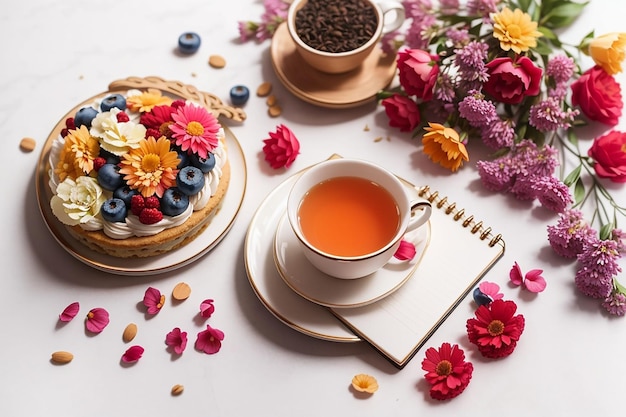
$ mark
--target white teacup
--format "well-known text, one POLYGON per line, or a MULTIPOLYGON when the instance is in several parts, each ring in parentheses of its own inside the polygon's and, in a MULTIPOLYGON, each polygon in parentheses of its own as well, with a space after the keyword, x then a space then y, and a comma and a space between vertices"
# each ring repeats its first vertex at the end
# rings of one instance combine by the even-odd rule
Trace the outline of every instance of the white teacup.
POLYGON ((288 197, 287 212, 289 223, 299 242, 305 256, 317 269, 333 277, 351 279, 367 276, 385 265, 396 252, 405 233, 423 225, 429 220, 432 211, 431 202, 421 198, 410 198, 406 188, 394 174, 371 162, 354 159, 332 159, 313 166, 303 173, 295 182, 288 197))
POLYGON ((288 31, 295 44, 297 53, 312 67, 320 71, 328 73, 343 73, 358 68, 374 49, 383 34, 388 33, 401 27, 405 20, 405 13, 404 6, 398 0, 365 0, 373 9, 378 20, 373 34, 369 40, 357 48, 342 52, 330 52, 317 49, 308 44, 300 38, 296 22, 297 13, 304 7, 309 0, 294 0, 289 7, 287 18, 288 31))

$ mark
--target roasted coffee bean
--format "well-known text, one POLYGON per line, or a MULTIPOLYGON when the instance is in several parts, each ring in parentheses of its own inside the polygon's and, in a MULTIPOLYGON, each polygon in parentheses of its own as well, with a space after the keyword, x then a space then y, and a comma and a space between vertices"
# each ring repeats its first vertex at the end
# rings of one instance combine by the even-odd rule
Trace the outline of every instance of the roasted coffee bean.
POLYGON ((362 0, 310 0, 296 13, 295 20, 296 32, 303 42, 316 50, 334 53, 351 51, 365 44, 375 33, 378 22, 376 12, 369 2, 362 0))

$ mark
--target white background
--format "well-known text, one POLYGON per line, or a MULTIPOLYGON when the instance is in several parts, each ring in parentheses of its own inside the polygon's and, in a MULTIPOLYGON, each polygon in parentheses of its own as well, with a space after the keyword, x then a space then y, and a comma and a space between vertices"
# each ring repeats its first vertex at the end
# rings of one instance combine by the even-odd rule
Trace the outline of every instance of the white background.
MULTIPOLYGON (((607 317, 596 301, 577 294, 573 282, 575 265, 553 255, 546 238, 546 225, 556 223, 556 216, 534 204, 518 202, 508 196, 493 194, 482 188, 474 164, 485 153, 471 146, 471 162, 455 175, 431 164, 419 149, 419 141, 390 128, 382 108, 373 103, 351 110, 330 110, 309 105, 292 96, 275 77, 269 58, 270 42, 239 44, 237 26, 238 20, 258 20, 264 9, 260 0, 78 1, 26 0, 5 4, 0 15, 1 74, 0 81, 0 122, 3 148, 0 165, 3 180, 2 251, 3 266, 0 309, 0 416, 311 416, 330 415, 373 416, 459 415, 608 415, 623 407, 626 338, 625 319, 607 317), (313 339, 284 325, 266 310, 249 286, 243 259, 244 237, 251 218, 264 197, 291 174, 335 154, 377 161, 413 183, 430 185, 505 236, 507 252, 485 279, 501 284, 507 298, 516 301, 527 325, 514 355, 500 361, 483 360, 465 337, 465 321, 474 314, 469 296, 426 344, 437 347, 444 342, 459 343, 476 367, 471 383, 461 396, 444 404, 429 399, 421 365, 423 350, 400 372, 364 343, 342 344, 313 339), (123 277, 100 272, 75 260, 56 243, 43 223, 36 204, 34 173, 41 148, 51 129, 68 110, 84 100, 106 90, 111 80, 148 74, 189 83, 227 100, 230 87, 242 83, 254 90, 262 81, 271 81, 284 113, 278 118, 269 118, 264 100, 253 95, 245 107, 248 117, 243 124, 228 123, 244 149, 248 170, 248 187, 241 211, 228 237, 207 256, 182 270, 149 277, 123 277), (290 127, 301 141, 301 155, 289 170, 273 170, 262 160, 262 141, 281 122, 290 127), (199 326, 193 319, 204 298, 215 298, 216 312, 208 323, 226 332, 222 350, 211 357, 192 349, 199 326), (509 270, 516 260, 524 270, 542 268, 549 287, 536 297, 507 285, 509 270), (127 347, 121 340, 122 329, 131 321, 139 325, 136 342, 147 348, 144 357, 133 367, 120 366, 120 356, 127 347), (111 312, 111 324, 98 336, 86 335, 82 322, 87 309, 100 306, 111 312), (175 361, 165 349, 164 334, 176 325, 187 329, 191 340, 186 352, 175 361), (139 304, 148 285, 158 288, 168 296, 168 303, 156 317, 146 319, 139 304), (376 376, 381 389, 368 399, 356 395, 349 389, 352 376, 363 372, 376 376), (202 46, 195 56, 179 56, 175 51, 179 34, 192 30, 202 35, 202 46), (192 298, 175 307, 169 301, 172 287, 181 280, 191 284, 192 298), (65 326, 57 326, 57 315, 72 301, 81 302, 80 316, 65 326), (55 366, 48 360, 54 350, 71 350, 76 358, 67 366, 55 366), (217 71, 206 64, 210 54, 220 54, 227 59, 227 67, 217 71), (22 137, 36 138, 39 147, 32 153, 21 152, 18 145, 22 137), (179 397, 170 396, 170 387, 182 383, 186 391, 179 397), (376 143, 375 137, 391 137, 376 143)), ((624 30, 624 3, 605 0, 592 0, 585 13, 562 37, 575 43, 593 28, 599 33, 624 30)), ((626 190, 609 184, 622 206, 626 201, 626 190)), ((453 252, 440 260, 454 263, 453 252)))

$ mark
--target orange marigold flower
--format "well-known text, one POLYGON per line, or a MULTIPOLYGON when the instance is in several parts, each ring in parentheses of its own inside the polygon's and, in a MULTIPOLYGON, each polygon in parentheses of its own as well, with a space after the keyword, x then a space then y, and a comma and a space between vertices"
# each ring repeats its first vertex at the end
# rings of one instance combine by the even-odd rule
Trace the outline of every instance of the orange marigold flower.
POLYGON ((626 56, 626 33, 610 33, 595 38, 590 42, 588 50, 589 54, 596 64, 602 67, 608 74, 613 75, 622 71, 621 63, 623 62, 626 56))
POLYGON ((137 111, 142 113, 151 111, 153 107, 163 105, 169 105, 173 102, 172 98, 162 95, 160 90, 156 89, 148 89, 148 90, 136 95, 129 96, 126 100, 127 108, 133 111, 137 111))
POLYGON ((64 143, 55 171, 61 181, 68 177, 74 180, 81 176, 87 175, 94 169, 94 159, 99 156, 100 149, 98 139, 91 136, 87 127, 83 125, 79 129, 73 130, 69 130, 64 143))
POLYGON ((352 386, 356 391, 361 392, 372 394, 377 391, 379 387, 376 379, 372 376, 365 374, 358 374, 353 377, 352 382, 352 386))
POLYGON ((466 147, 461 141, 457 132, 453 129, 437 123, 429 123, 429 127, 424 128, 428 133, 424 134, 422 139, 423 151, 433 162, 438 163, 442 166, 453 171, 457 171, 464 161, 470 161, 466 147))
POLYGON ((498 13, 490 14, 493 21, 493 36, 500 41, 500 47, 505 51, 513 50, 515 53, 519 54, 537 46, 537 38, 543 35, 537 29, 537 22, 532 21, 530 15, 521 11, 520 9, 511 10, 505 7, 498 13))
POLYGON ((128 154, 123 155, 121 162, 122 167, 119 172, 124 175, 124 179, 132 189, 137 189, 145 198, 155 194, 161 198, 165 190, 176 184, 176 175, 178 171, 177 167, 179 160, 177 152, 170 150, 170 142, 166 137, 161 137, 156 141, 154 137, 150 137, 140 142, 140 148, 130 150, 128 154))

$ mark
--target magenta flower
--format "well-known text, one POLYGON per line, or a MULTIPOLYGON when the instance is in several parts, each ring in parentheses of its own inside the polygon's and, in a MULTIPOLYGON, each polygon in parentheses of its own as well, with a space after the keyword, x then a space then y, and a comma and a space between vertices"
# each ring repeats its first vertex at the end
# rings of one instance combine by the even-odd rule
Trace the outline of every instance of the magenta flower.
POLYGON ((180 328, 176 327, 166 335, 165 343, 169 347, 173 349, 176 354, 182 354, 186 347, 187 343, 187 332, 181 332, 180 328))
POLYGON ((534 293, 542 292, 546 287, 546 281, 542 276, 543 270, 537 269, 533 269, 528 272, 523 276, 521 269, 516 261, 510 271, 510 280, 513 284, 517 286, 521 286, 534 293))
POLYGON ((224 338, 224 333, 220 330, 213 328, 207 324, 206 330, 199 332, 195 344, 195 348, 208 354, 212 354, 216 353, 220 350, 221 346, 221 342, 224 338))
POLYGON ((173 123, 169 126, 176 144, 180 146, 182 151, 188 151, 196 154, 203 158, 207 158, 209 152, 216 148, 219 144, 218 133, 220 129, 220 125, 216 118, 203 107, 191 104, 187 104, 179 108, 172 115, 173 123))
POLYGON ((127 349, 125 353, 122 356, 122 362, 127 363, 133 363, 138 361, 142 356, 144 352, 144 348, 138 345, 134 345, 127 349))
POLYGON ((149 287, 145 292, 143 300, 143 304, 147 307, 147 313, 153 315, 158 313, 163 306, 165 302, 165 297, 157 288, 149 287))
POLYGON ((99 333, 103 331, 105 327, 109 324, 109 315, 108 311, 103 308, 92 308, 88 313, 86 317, 85 325, 87 330, 93 333, 99 333))
POLYGON ((79 307, 79 302, 73 302, 65 308, 61 314, 59 316, 59 320, 63 322, 68 322, 70 321, 78 314, 80 306, 79 307))
POLYGON ((503 298, 504 294, 500 292, 500 288, 498 284, 491 282, 486 281, 480 283, 478 288, 479 288, 481 292, 491 298, 492 301, 503 298))
POLYGON ((205 299, 200 305, 200 315, 205 318, 209 318, 213 314, 215 310, 214 301, 213 299, 205 299))
POLYGON ((265 156, 265 160, 269 163, 272 168, 276 169, 284 167, 289 168, 296 158, 300 150, 300 144, 294 133, 286 126, 281 124, 277 126, 276 132, 269 132, 270 138, 263 140, 264 144, 262 149, 265 156))
POLYGON ((397 250, 394 254, 394 257, 402 261, 410 260, 414 258, 416 254, 416 249, 414 244, 403 239, 400 243, 400 245, 397 250))

